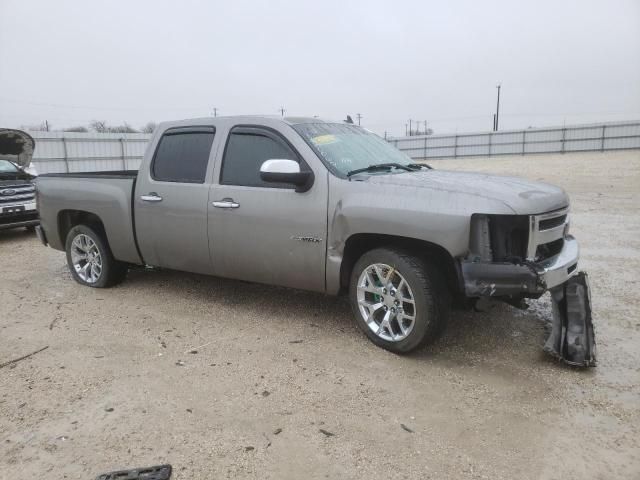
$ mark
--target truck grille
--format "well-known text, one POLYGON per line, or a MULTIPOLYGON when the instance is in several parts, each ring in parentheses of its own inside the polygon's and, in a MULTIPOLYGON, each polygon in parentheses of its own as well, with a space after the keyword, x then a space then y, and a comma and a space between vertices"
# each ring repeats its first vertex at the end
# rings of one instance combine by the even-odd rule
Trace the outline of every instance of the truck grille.
POLYGON ((4 185, 0 187, 0 205, 10 205, 18 203, 30 203, 35 201, 35 187, 31 184, 19 184, 15 185, 4 185))
POLYGON ((564 245, 565 229, 568 222, 568 208, 537 215, 530 216, 530 228, 527 251, 527 259, 534 262, 539 262, 559 254, 564 245))
POLYGON ((568 215, 564 214, 566 215, 561 215, 557 217, 554 217, 542 220, 539 223, 539 230, 542 231, 548 230, 564 224, 568 215))

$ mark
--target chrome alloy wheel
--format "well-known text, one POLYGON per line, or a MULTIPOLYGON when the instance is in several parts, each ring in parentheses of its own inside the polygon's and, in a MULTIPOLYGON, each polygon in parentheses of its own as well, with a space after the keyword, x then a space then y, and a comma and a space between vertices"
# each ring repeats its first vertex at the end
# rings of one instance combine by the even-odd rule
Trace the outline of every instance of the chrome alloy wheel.
POLYGON ((377 263, 367 266, 360 274, 357 285, 357 298, 359 311, 369 328, 379 337, 384 340, 396 342, 405 339, 411 332, 415 324, 416 312, 414 297, 408 283, 400 273, 391 266, 377 263))
POLYGON ((94 283, 98 281, 102 273, 102 258, 99 250, 94 240, 86 234, 79 234, 72 240, 71 251, 71 260, 76 273, 84 281, 88 283, 94 283))

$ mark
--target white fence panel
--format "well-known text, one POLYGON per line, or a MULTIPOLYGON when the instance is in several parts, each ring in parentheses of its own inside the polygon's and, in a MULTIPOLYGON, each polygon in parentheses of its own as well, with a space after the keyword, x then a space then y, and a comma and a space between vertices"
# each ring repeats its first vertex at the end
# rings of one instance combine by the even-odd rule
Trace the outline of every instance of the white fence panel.
POLYGON ((36 143, 33 160, 34 165, 39 173, 87 172, 92 171, 127 170, 134 170, 138 169, 151 135, 147 134, 88 133, 72 132, 41 132, 29 132, 33 137, 36 143))
POLYGON ((484 132, 448 135, 421 136, 393 138, 388 140, 415 160, 434 158, 442 158, 474 156, 508 155, 534 153, 561 153, 573 151, 596 151, 640 148, 640 121, 630 122, 606 123, 594 125, 584 125, 494 132, 484 132), (422 142, 423 149, 417 147, 422 142))

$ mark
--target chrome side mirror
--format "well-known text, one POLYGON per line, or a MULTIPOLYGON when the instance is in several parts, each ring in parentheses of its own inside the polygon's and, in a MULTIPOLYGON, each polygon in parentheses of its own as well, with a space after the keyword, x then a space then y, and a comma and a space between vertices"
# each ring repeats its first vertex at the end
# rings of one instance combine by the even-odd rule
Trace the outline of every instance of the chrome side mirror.
POLYGON ((264 162, 260 168, 260 177, 264 182, 283 183, 288 183, 296 186, 296 192, 304 192, 309 190, 313 183, 313 173, 310 171, 301 171, 299 163, 293 160, 285 159, 271 159, 264 162))

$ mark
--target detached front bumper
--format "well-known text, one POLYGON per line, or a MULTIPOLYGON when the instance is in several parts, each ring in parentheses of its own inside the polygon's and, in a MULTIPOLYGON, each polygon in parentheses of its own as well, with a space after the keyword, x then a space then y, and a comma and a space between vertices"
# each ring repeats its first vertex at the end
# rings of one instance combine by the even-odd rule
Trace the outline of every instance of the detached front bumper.
POLYGON ((577 272, 577 265, 579 257, 579 246, 574 237, 567 235, 564 239, 562 250, 556 255, 538 263, 527 262, 522 264, 461 260, 461 269, 466 297, 510 297, 514 296, 533 297, 538 297, 546 291, 563 284, 577 272))

